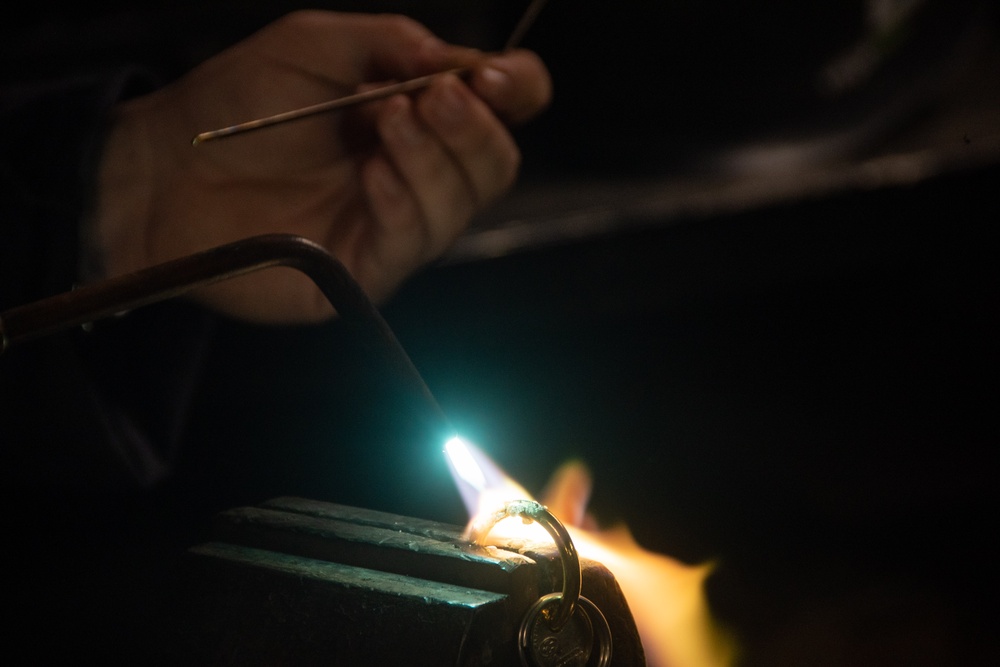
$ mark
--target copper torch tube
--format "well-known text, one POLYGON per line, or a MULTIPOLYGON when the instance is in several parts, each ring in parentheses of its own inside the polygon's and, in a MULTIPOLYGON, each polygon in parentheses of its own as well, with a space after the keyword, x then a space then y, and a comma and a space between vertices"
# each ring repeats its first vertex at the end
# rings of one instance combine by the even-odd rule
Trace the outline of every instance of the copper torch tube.
POLYGON ((313 280, 345 323, 357 332, 361 341, 383 355, 396 374, 423 398, 436 420, 446 428, 447 422, 440 407, 414 365, 377 309, 343 265, 319 245, 301 237, 285 234, 275 234, 252 237, 86 286, 8 310, 0 313, 0 354, 18 343, 178 296, 195 289, 267 268, 282 266, 297 269, 313 280))

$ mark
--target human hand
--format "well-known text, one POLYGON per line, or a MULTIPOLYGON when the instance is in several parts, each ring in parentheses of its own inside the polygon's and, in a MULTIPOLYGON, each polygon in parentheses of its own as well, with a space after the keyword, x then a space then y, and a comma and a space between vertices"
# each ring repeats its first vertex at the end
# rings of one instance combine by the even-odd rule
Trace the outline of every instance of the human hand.
MULTIPOLYGON (((552 91, 548 73, 536 55, 520 50, 491 55, 443 43, 414 21, 398 16, 304 11, 288 15, 199 66, 169 87, 119 105, 107 142, 99 176, 95 234, 109 277, 257 234, 282 232, 300 235, 319 243, 339 259, 374 300, 384 299, 413 271, 443 253, 476 212, 512 187, 521 157, 506 124, 525 121, 547 105, 552 91), (192 148, 194 134, 346 95, 372 85, 441 71, 458 66, 472 68, 469 77, 444 76, 414 96, 399 95, 349 111, 322 115, 192 148)), ((259 322, 316 322, 333 314, 329 304, 308 278, 289 269, 276 268, 198 291, 197 299, 227 314, 259 322)))

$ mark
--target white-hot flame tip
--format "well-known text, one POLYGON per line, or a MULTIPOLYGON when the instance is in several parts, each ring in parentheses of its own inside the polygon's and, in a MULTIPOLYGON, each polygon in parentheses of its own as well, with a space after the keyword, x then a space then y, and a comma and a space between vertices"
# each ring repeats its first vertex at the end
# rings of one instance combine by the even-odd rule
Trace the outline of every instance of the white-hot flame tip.
POLYGON ((486 485, 486 479, 483 471, 473 456, 466 440, 457 435, 450 438, 445 445, 445 452, 456 474, 474 489, 479 492, 485 491, 486 485))

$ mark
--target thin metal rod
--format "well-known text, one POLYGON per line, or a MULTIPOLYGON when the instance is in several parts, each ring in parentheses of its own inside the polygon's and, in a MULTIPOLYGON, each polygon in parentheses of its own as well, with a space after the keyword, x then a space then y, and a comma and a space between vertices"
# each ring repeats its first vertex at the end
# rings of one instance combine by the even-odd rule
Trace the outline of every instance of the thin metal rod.
POLYGON ((405 351, 375 306, 343 265, 320 246, 304 238, 287 234, 272 234, 253 237, 154 266, 129 274, 95 283, 0 313, 0 354, 18 343, 178 296, 195 289, 264 269, 281 266, 297 269, 312 279, 335 309, 341 319, 358 333, 360 341, 385 357, 392 371, 406 382, 425 402, 442 432, 451 431, 444 413, 405 351))
POLYGON ((200 133, 193 138, 192 143, 195 146, 207 141, 260 129, 323 113, 335 111, 368 102, 382 99, 398 94, 410 92, 429 86, 440 77, 450 73, 461 76, 469 72, 468 68, 456 68, 443 72, 435 73, 336 99, 219 129, 200 133))
POLYGON ((547 0, 533 0, 528 7, 509 37, 504 47, 504 51, 515 48, 523 39, 525 35, 534 22, 544 6, 547 0))
MULTIPOLYGON (((464 76, 470 72, 470 68, 462 67, 427 75, 340 98, 312 105, 214 130, 199 133, 192 140, 192 145, 197 146, 208 141, 253 131, 319 114, 331 112, 365 103, 382 99, 397 94, 412 92, 430 85, 440 77, 450 74, 464 76)), ((520 42, 537 17, 547 0, 532 0, 505 44, 504 51, 515 48, 520 42)))

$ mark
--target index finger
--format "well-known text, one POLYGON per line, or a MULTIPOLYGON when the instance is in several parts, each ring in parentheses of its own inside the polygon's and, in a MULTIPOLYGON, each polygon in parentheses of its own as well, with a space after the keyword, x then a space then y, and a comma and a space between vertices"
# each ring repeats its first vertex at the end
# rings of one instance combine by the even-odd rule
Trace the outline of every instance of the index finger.
POLYGON ((252 37, 262 49, 277 61, 287 63, 304 72, 322 79, 348 85, 357 85, 365 81, 384 79, 407 79, 436 71, 447 60, 450 47, 417 21, 401 15, 381 14, 342 13, 319 10, 299 10, 286 15, 252 37))

